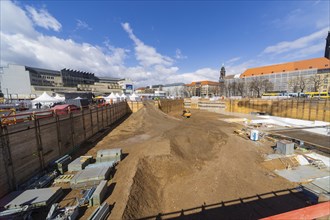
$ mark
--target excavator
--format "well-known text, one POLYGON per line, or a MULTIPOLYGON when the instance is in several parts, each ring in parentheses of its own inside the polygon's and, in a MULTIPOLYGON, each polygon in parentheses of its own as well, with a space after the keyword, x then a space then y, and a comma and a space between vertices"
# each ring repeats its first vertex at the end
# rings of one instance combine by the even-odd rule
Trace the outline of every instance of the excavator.
POLYGON ((185 109, 184 108, 182 115, 182 116, 186 118, 190 118, 192 114, 191 113, 189 110, 185 109))

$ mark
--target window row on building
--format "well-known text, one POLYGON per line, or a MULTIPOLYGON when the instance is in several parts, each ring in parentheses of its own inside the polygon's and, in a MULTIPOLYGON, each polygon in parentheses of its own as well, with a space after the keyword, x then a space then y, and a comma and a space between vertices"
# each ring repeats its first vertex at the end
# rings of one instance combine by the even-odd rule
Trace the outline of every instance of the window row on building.
POLYGON ((112 92, 129 94, 133 92, 133 85, 131 79, 124 79, 104 77, 100 78, 96 77, 94 73, 80 71, 67 69, 63 69, 59 71, 18 65, 9 64, 7 67, 2 67, 0 73, 0 89, 6 97, 12 94, 17 94, 16 97, 23 98, 29 98, 32 94, 34 95, 39 94, 45 91, 49 91, 51 93, 55 92, 59 93, 69 91, 73 92, 76 91, 81 91, 92 92, 97 95, 102 94, 109 94, 112 92))

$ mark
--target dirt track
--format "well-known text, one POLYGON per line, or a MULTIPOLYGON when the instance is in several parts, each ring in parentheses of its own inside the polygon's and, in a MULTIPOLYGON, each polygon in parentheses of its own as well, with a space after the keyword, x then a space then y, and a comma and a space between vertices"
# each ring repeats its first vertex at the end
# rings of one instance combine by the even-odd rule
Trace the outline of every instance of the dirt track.
MULTIPOLYGON (((98 149, 121 147, 127 156, 119 164, 113 179, 109 183, 112 192, 106 201, 113 206, 109 219, 133 219, 151 216, 155 219, 158 213, 167 213, 197 207, 203 207, 196 212, 203 214, 194 214, 188 215, 186 219, 216 219, 223 218, 239 219, 244 218, 253 219, 305 206, 303 200, 297 194, 282 195, 275 200, 265 199, 250 203, 248 207, 231 206, 230 210, 218 209, 210 209, 207 213, 202 210, 210 204, 218 204, 222 202, 295 187, 289 182, 274 175, 260 165, 262 161, 262 154, 272 151, 270 146, 244 139, 233 134, 237 125, 224 122, 218 119, 228 116, 213 113, 193 110, 191 119, 180 118, 180 112, 171 112, 172 116, 162 113, 151 104, 147 103, 145 108, 132 115, 86 154, 95 156, 98 149), (257 212, 258 207, 262 210, 257 212)), ((184 219, 181 212, 180 219, 184 219)), ((194 212, 198 209, 190 211, 194 212)))

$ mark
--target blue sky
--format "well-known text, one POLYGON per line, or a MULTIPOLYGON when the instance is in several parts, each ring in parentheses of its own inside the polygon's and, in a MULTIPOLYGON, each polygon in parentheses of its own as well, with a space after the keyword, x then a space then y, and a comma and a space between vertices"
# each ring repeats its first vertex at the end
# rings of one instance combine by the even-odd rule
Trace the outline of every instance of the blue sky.
POLYGON ((183 82, 187 83, 198 80, 218 80, 219 70, 224 63, 228 74, 242 73, 246 68, 323 56, 326 36, 329 29, 330 11, 329 1, 308 1, 0 1, 1 11, 1 66, 5 66, 9 63, 53 69, 69 68, 93 72, 101 76, 123 77, 130 78, 138 85, 146 85, 164 83, 183 82))

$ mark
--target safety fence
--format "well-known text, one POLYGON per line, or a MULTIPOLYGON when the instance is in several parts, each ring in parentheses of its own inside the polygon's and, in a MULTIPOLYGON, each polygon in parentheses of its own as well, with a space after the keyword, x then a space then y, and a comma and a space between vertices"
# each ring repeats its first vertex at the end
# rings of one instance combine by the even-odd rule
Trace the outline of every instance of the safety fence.
POLYGON ((0 126, 0 145, 1 149, 0 156, 0 197, 13 190, 37 173, 43 170, 55 160, 64 155, 79 150, 83 142, 84 142, 100 131, 112 125, 132 111, 131 109, 136 103, 119 102, 114 104, 90 109, 84 109, 78 112, 65 115, 54 115, 44 118, 36 117, 31 120, 11 125, 4 125, 0 126))

